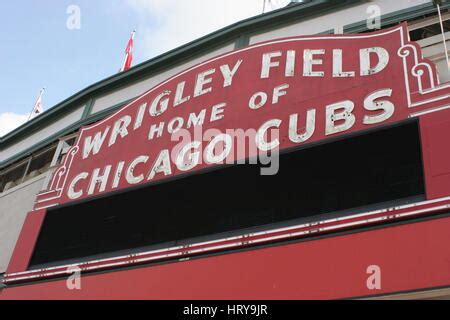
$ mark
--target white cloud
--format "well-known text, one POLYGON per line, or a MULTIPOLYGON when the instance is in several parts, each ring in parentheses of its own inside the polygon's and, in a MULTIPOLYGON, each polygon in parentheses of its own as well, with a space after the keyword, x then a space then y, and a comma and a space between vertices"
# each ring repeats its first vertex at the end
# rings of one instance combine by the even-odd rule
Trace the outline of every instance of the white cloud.
MULTIPOLYGON (((127 0, 127 4, 139 14, 139 22, 137 27, 136 44, 136 49, 140 58, 147 59, 170 50, 236 22, 262 13, 263 5, 263 0, 190 0, 186 1, 172 0, 127 0)), ((289 0, 272 0, 272 5, 266 4, 266 11, 268 11, 282 7, 290 2, 289 0)))
POLYGON ((283 7, 287 5, 292 1, 290 0, 271 0, 266 2, 265 12, 278 9, 283 7))
POLYGON ((23 124, 28 120, 29 115, 27 114, 23 115, 17 114, 11 112, 7 112, 5 113, 1 113, 0 116, 0 137, 5 135, 9 132, 13 130, 23 124))

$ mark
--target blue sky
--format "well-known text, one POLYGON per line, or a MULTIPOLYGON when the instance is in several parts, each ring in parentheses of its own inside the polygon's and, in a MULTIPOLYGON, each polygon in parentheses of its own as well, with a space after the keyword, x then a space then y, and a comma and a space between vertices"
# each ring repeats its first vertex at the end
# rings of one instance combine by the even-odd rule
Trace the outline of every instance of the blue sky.
MULTIPOLYGON (((261 13, 263 0, 136 0, 26 0, 21 1, 0 1, 0 10, 3 14, 0 32, 0 59, 3 63, 3 71, 0 76, 0 136, 24 122, 32 108, 40 88, 46 87, 43 103, 46 110, 86 87, 116 73, 120 67, 125 47, 132 30, 136 29, 134 65, 203 35, 235 22, 261 13), (66 24, 71 15, 66 12, 70 5, 76 5, 80 10, 80 29, 69 30, 66 24)), ((280 7, 290 0, 275 0, 280 7)))
MULTIPOLYGON (((47 91, 44 97, 44 105, 48 108, 87 86, 115 73, 120 67, 124 48, 130 33, 134 27, 135 12, 126 5, 126 1, 114 0, 82 0, 78 1, 52 0, 42 0, 38 1, 27 1, 28 5, 24 5, 25 1, 19 5, 14 1, 0 1, 0 11, 4 13, 0 36, 2 47, 0 58, 4 65, 0 80, 0 89, 2 100, 0 107, 0 112, 26 113, 30 111, 41 87, 45 86, 47 91), (81 11, 81 28, 77 30, 69 30, 66 26, 66 21, 70 16, 65 12, 70 4, 77 4, 81 11)), ((143 56, 138 56, 136 60, 143 60, 143 56)))

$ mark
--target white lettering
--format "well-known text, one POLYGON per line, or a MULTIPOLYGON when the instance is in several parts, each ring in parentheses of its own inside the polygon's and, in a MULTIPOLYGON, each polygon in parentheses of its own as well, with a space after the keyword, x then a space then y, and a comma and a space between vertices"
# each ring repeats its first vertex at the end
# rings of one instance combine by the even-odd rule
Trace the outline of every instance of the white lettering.
POLYGON ((183 96, 185 85, 186 82, 184 81, 180 83, 177 86, 174 102, 174 106, 177 106, 185 102, 189 101, 191 97, 189 96, 187 96, 183 98, 183 96))
POLYGON ((74 177, 68 188, 68 197, 73 200, 80 198, 82 195, 83 197, 83 192, 82 190, 76 191, 75 189, 76 185, 79 181, 87 179, 89 175, 87 172, 83 172, 74 177))
POLYGON ((311 138, 315 130, 315 125, 316 109, 311 109, 307 111, 307 115, 305 132, 301 134, 298 133, 298 114, 293 114, 290 116, 289 129, 289 138, 292 142, 297 143, 304 142, 311 138))
POLYGON ((128 132, 127 128, 131 122, 132 121, 131 117, 127 115, 121 118, 115 122, 110 138, 109 145, 107 146, 112 146, 116 141, 118 135, 120 135, 123 139, 127 134, 128 136, 128 132))
POLYGON ((170 161, 170 157, 169 150, 165 149, 160 152, 160 153, 151 170, 148 177, 148 180, 152 180, 155 176, 158 173, 162 172, 166 176, 172 174, 172 171, 170 161))
POLYGON ((206 71, 199 74, 198 74, 194 91, 194 97, 195 97, 208 93, 212 91, 211 87, 205 89, 204 86, 212 82, 212 78, 206 78, 210 75, 214 74, 216 70, 215 69, 211 69, 206 71))
POLYGON ((243 60, 238 60, 238 61, 235 65, 231 71, 229 65, 223 65, 220 67, 222 75, 223 75, 224 81, 223 87, 227 87, 231 85, 233 80, 234 75, 235 75, 239 68, 243 60))
POLYGON ((322 65, 323 62, 322 59, 314 59, 314 55, 323 54, 321 55, 325 54, 325 50, 323 49, 319 49, 315 50, 305 49, 304 52, 304 58, 303 75, 307 77, 323 77, 325 72, 321 71, 312 71, 313 65, 322 65))
POLYGON ((386 67, 389 62, 389 54, 387 50, 383 48, 379 47, 374 47, 370 48, 360 49, 360 75, 363 76, 373 75, 382 71, 386 67), (375 67, 371 67, 371 61, 370 57, 373 52, 378 56, 378 62, 375 67))
POLYGON ((383 110, 385 111, 377 115, 368 115, 364 116, 363 123, 366 124, 376 124, 387 120, 394 114, 395 108, 394 104, 392 102, 385 100, 375 102, 375 100, 381 97, 390 97, 392 93, 392 89, 384 89, 375 92, 369 95, 364 101, 364 109, 371 111, 383 110))
POLYGON ((109 131, 110 127, 108 127, 102 132, 97 132, 95 135, 93 141, 91 136, 86 137, 84 144, 83 155, 83 159, 86 159, 90 155, 91 151, 93 155, 97 154, 100 150, 103 143, 109 131))
POLYGON ((279 61, 272 61, 272 58, 279 57, 282 55, 282 51, 275 51, 277 52, 272 52, 263 54, 262 61, 261 77, 262 79, 267 78, 269 78, 270 70, 273 67, 277 67, 280 65, 279 61))
POLYGON ((342 49, 334 49, 333 52, 333 77, 352 77, 356 76, 354 71, 350 71, 344 72, 343 69, 343 65, 342 67, 343 62, 342 49))
POLYGON ((139 175, 140 176, 135 176, 134 171, 137 165, 142 163, 146 163, 150 157, 146 156, 139 156, 129 165, 126 171, 126 179, 129 184, 137 184, 143 181, 145 177, 144 176, 143 174, 139 175))
POLYGON ((90 195, 94 194, 95 189, 98 183, 99 185, 100 183, 99 193, 103 192, 105 191, 109 176, 112 167, 113 166, 109 165, 105 167, 103 175, 100 175, 100 169, 96 168, 93 172, 91 179, 90 185, 88 190, 88 194, 90 195))
POLYGON ((256 110, 260 108, 266 104, 268 98, 266 93, 262 92, 256 92, 250 99, 249 104, 249 108, 255 110, 256 110), (259 99, 259 102, 256 101, 259 99))
POLYGON ((272 104, 276 104, 279 102, 279 98, 282 96, 285 96, 287 93, 286 89, 290 88, 288 84, 284 84, 274 88, 272 102, 272 104))
POLYGON ((344 101, 340 102, 326 106, 326 135, 329 135, 341 132, 350 129, 354 125, 355 121, 355 117, 352 112, 354 108, 354 103, 348 99, 344 101), (343 109, 344 110, 336 114, 336 110, 341 110, 339 109, 343 109), (344 122, 336 126, 337 121, 344 122))
POLYGON ((224 113, 224 108, 226 107, 226 103, 221 103, 212 107, 212 111, 211 115, 210 122, 214 122, 223 118, 224 118, 223 111, 224 113))
POLYGON ((223 160, 227 158, 231 150, 232 146, 232 138, 230 135, 226 134, 219 134, 211 141, 205 149, 205 161, 211 164, 215 164, 222 163, 223 160), (215 155, 215 149, 218 143, 219 143, 222 142, 223 144, 223 148, 222 152, 217 155, 215 155))
POLYGON ((162 99, 165 97, 169 96, 171 92, 172 91, 166 90, 158 95, 153 101, 149 109, 150 115, 155 117, 160 115, 166 111, 168 107, 169 99, 169 98, 162 99))
POLYGON ((279 146, 280 143, 278 138, 277 138, 270 142, 266 142, 265 137, 266 134, 269 128, 274 128, 272 127, 279 128, 280 126, 282 121, 278 119, 273 119, 264 123, 259 129, 255 137, 255 141, 257 146, 259 150, 264 151, 268 151, 273 149, 279 146))
POLYGON ((188 154, 191 150, 199 148, 201 144, 201 142, 197 141, 193 141, 193 142, 186 144, 180 151, 176 159, 176 164, 177 168, 181 171, 187 171, 193 169, 199 162, 200 156, 200 151, 196 151, 188 154))

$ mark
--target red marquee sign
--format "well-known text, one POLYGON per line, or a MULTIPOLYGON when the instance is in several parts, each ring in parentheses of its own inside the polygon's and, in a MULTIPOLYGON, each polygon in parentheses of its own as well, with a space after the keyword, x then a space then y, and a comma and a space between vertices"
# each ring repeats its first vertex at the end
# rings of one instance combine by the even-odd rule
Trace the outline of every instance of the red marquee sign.
POLYGON ((280 39, 255 45, 228 53, 199 64, 174 76, 153 88, 114 114, 99 122, 82 128, 75 146, 70 150, 63 163, 55 172, 48 191, 39 195, 36 210, 152 182, 227 162, 251 158, 265 153, 270 150, 282 150, 345 134, 399 121, 448 104, 450 99, 450 84, 440 85, 433 63, 422 58, 419 45, 409 41, 406 23, 393 28, 373 33, 353 35, 326 35, 280 39), (242 134, 250 140, 247 151, 237 145, 243 140, 242 134))

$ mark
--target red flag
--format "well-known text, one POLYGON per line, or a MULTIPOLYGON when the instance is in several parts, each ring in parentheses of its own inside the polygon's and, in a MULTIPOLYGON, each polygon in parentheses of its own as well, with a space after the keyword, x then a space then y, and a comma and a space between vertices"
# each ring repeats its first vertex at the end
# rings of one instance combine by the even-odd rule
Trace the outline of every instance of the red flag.
POLYGON ((120 72, 125 71, 131 68, 133 57, 133 49, 134 41, 135 31, 133 31, 129 40, 127 46, 125 50, 125 55, 124 62, 120 71, 120 72))

